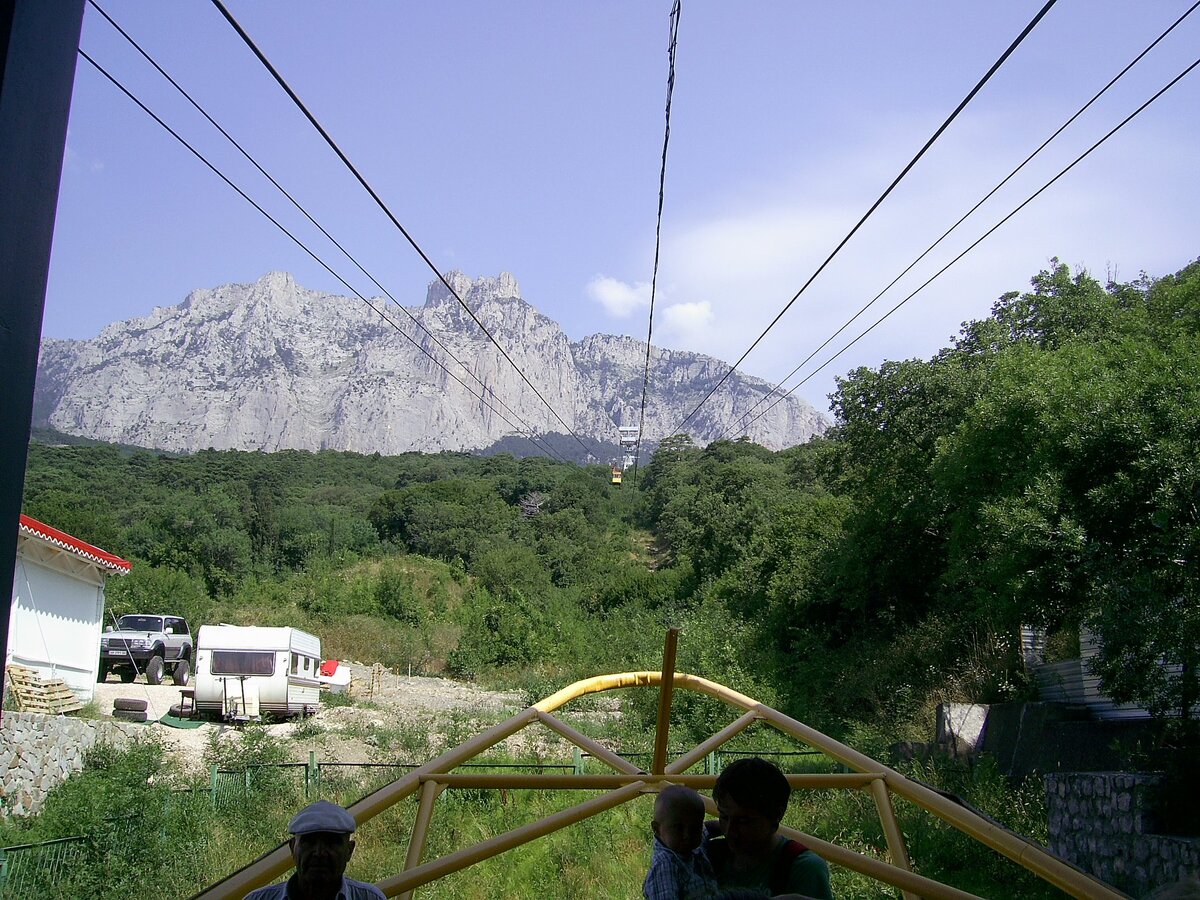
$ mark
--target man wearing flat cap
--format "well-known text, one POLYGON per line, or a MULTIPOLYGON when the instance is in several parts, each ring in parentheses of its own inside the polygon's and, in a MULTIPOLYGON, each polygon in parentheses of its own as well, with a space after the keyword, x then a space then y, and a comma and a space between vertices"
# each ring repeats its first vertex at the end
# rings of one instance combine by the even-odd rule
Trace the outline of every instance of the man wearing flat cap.
POLYGON ((246 896, 245 900, 384 900, 384 895, 376 886, 343 876, 355 845, 351 837, 356 827, 355 819, 345 808, 326 801, 316 801, 298 812, 289 823, 290 840, 289 844, 295 865, 295 872, 286 882, 255 890, 246 896))

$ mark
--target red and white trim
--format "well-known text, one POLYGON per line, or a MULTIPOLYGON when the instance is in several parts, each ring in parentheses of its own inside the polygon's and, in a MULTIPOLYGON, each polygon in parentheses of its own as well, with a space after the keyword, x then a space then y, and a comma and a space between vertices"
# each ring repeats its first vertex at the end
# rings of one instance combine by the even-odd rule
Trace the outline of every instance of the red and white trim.
POLYGON ((19 515, 19 530, 22 534, 40 539, 93 563, 116 574, 126 574, 132 569, 132 563, 108 552, 43 523, 24 514, 19 515))

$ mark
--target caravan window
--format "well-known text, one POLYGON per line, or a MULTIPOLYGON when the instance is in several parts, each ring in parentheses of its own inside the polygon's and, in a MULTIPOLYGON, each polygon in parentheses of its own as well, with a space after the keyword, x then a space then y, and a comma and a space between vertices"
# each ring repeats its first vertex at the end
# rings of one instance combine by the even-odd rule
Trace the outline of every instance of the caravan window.
POLYGON ((291 656, 291 674, 294 675, 298 674, 299 665, 300 657, 296 654, 292 653, 291 656))
POLYGON ((271 651, 251 651, 213 650, 210 670, 213 675, 228 675, 267 676, 272 675, 274 670, 275 654, 271 651))

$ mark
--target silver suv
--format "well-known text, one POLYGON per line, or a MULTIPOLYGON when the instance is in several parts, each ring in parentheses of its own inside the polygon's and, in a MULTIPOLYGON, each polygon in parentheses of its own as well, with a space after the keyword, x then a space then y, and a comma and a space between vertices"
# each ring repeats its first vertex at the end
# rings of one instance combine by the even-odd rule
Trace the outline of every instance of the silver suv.
POLYGON ((193 641, 190 629, 184 618, 165 615, 134 614, 120 617, 115 628, 108 626, 101 639, 98 681, 105 682, 110 672, 117 673, 123 682, 132 682, 137 675, 144 672, 148 684, 157 685, 161 682, 165 673, 169 673, 175 685, 184 686, 189 683, 193 656, 193 641))

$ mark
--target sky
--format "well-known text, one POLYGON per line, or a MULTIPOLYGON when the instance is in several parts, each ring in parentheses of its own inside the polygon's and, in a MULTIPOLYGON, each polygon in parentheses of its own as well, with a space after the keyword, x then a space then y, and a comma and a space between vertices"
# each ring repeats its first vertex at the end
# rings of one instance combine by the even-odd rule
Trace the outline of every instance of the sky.
MULTIPOLYGON (((560 323, 573 341, 598 332, 646 338, 666 94, 670 0, 439 2, 228 0, 227 5, 437 266, 476 277, 511 272, 527 301, 560 323)), ((736 361, 792 298, 1039 9, 1042 2, 803 2, 682 0, 652 343, 736 361)), ((190 291, 288 270, 305 287, 345 294, 345 288, 81 59, 76 73, 43 330, 47 338, 92 338, 107 324, 180 303, 190 291)), ((742 371, 778 382, 850 318, 1188 8, 1175 0, 1060 0, 742 364, 742 371)), ((963 321, 985 317, 1000 294, 1021 289, 1055 257, 1104 281, 1170 274, 1200 256, 1200 71, 1195 71, 796 392, 823 411, 839 375, 889 359, 928 358, 949 343, 963 321)), ((433 274, 359 186, 208 1, 98 0, 101 6, 405 305, 420 305, 433 274)), ((1200 55, 1198 10, 799 374, 807 375, 986 232, 1200 55)), ((89 6, 80 45, 366 296, 379 294, 89 6)))

